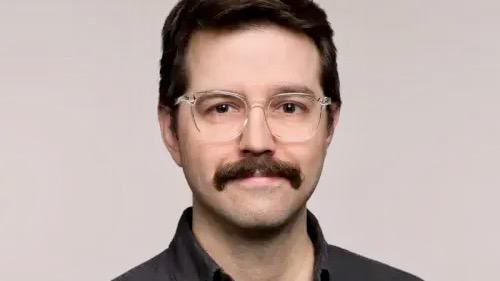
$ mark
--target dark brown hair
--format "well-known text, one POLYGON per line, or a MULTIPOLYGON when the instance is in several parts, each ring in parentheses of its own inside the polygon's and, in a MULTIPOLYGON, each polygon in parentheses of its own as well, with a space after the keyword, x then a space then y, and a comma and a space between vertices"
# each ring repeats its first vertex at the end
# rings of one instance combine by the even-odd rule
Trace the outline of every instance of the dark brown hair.
MULTIPOLYGON (((177 109, 174 101, 180 96, 184 94, 188 87, 188 81, 185 57, 189 39, 194 32, 200 30, 231 30, 243 28, 250 25, 265 23, 275 24, 306 35, 313 40, 320 53, 322 62, 321 69, 321 84, 324 94, 332 99, 335 108, 339 108, 341 104, 339 85, 339 77, 337 69, 336 50, 333 40, 333 31, 327 19, 326 13, 317 4, 310 0, 180 0, 172 10, 165 22, 162 33, 162 44, 163 50, 160 68, 159 99, 159 110, 163 110, 164 107, 169 108, 172 115, 172 129, 176 134, 177 116, 177 109)), ((329 109, 329 119, 331 124, 332 111, 329 109)))

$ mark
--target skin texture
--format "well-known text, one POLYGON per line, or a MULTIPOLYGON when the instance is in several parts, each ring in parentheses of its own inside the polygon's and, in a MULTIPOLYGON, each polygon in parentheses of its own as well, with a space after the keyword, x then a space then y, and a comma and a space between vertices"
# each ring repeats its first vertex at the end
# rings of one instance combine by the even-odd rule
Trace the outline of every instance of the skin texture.
MULTIPOLYGON (((274 137, 267 126, 263 110, 256 106, 250 111, 248 123, 240 136, 226 142, 208 142, 195 126, 188 103, 180 103, 177 138, 170 129, 171 117, 166 113, 160 113, 159 118, 163 139, 173 159, 183 170, 193 194, 193 231, 203 247, 225 270, 238 280, 310 280, 313 260, 312 246, 308 238, 306 228, 306 203, 316 187, 321 173, 328 146, 332 139, 332 131, 327 130, 326 114, 323 115, 319 129, 313 137, 303 142, 288 143, 274 137), (265 178, 229 181, 222 191, 213 187, 213 177, 217 168, 222 165, 235 162, 249 155, 259 156, 264 154, 295 165, 300 168, 303 180, 299 188, 293 188, 288 180, 281 178, 265 178)), ((320 82, 320 55, 314 43, 306 36, 272 25, 262 25, 234 31, 198 31, 191 37, 187 54, 187 62, 189 86, 188 92, 211 90, 226 90, 246 95, 249 104, 264 104, 281 86, 296 87, 309 87, 318 97, 323 95, 320 82)), ((338 119, 338 109, 334 115, 334 128, 338 119)))

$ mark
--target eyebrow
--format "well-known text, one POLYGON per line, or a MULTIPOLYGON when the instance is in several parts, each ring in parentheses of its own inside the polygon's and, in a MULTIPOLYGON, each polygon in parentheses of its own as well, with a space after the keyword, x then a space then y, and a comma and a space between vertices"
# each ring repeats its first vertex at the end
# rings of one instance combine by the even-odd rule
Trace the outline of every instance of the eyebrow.
MULTIPOLYGON (((270 92, 272 97, 273 96, 280 94, 291 93, 301 93, 315 96, 318 94, 306 85, 296 84, 297 85, 291 84, 289 84, 291 85, 279 85, 272 88, 270 92)), ((243 92, 226 89, 220 88, 222 89, 212 89, 195 92, 198 93, 216 93, 221 92, 236 94, 241 96, 244 97, 246 96, 243 92)))
POLYGON ((273 92, 273 95, 285 93, 301 93, 313 95, 316 95, 315 91, 314 91, 310 88, 304 85, 282 85, 273 89, 272 94, 273 92))

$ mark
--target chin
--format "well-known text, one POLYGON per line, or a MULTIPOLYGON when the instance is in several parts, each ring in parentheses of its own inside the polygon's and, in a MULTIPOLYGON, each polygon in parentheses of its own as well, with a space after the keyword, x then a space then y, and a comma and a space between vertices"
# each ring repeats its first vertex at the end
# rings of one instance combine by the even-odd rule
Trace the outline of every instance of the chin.
POLYGON ((305 211, 307 201, 312 191, 303 189, 293 190, 287 186, 278 186, 266 188, 248 189, 232 185, 223 191, 218 193, 214 196, 207 196, 201 193, 194 193, 200 196, 195 196, 196 204, 202 208, 206 214, 210 213, 211 218, 222 227, 227 228, 227 231, 236 232, 243 236, 248 236, 249 240, 270 235, 285 228, 298 218, 302 211, 305 211))
POLYGON ((272 233, 282 229, 296 218, 302 206, 296 205, 281 204, 274 202, 255 202, 255 204, 241 204, 233 206, 228 210, 226 210, 220 215, 225 217, 226 224, 235 230, 245 235, 262 235, 265 233, 272 233))

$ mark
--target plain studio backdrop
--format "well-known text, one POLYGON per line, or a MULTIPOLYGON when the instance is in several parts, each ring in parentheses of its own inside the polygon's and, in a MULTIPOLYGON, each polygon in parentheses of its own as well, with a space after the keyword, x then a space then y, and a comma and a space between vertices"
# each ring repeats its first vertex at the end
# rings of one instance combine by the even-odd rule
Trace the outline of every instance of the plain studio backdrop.
MULTIPOLYGON (((168 246, 182 210, 190 204, 190 192, 181 170, 173 162, 161 141, 156 115, 161 26, 175 1, 73 0, 0 0, 0 280, 86 281, 91 280, 108 280, 158 253, 168 246)), ((339 52, 339 67, 344 105, 334 141, 330 149, 319 186, 309 205, 319 218, 329 242, 417 274, 426 280, 474 281, 479 280, 497 280, 500 263, 499 189, 500 115, 500 37, 499 1, 402 0, 324 0, 319 2, 329 14, 339 52)))

